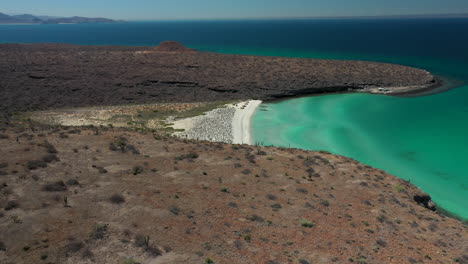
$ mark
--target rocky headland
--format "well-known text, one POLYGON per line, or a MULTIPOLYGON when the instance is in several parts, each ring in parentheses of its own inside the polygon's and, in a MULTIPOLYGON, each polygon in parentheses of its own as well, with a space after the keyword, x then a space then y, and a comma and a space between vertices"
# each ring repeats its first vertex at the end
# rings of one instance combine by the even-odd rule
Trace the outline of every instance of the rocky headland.
POLYGON ((397 92, 401 89, 410 90, 428 89, 439 84, 436 78, 426 71, 405 66, 372 62, 288 58, 221 54, 206 52, 195 52, 171 41, 158 47, 96 46, 85 46, 62 44, 0 44, 0 86, 2 90, 0 101, 0 111, 26 111, 56 108, 168 102, 199 102, 258 99, 267 100, 323 93, 342 92, 377 92, 386 93, 397 92))
POLYGON ((38 16, 29 14, 13 15, 8 15, 0 12, 0 24, 72 24, 95 23, 111 23, 126 22, 121 20, 115 20, 104 18, 92 18, 75 16, 71 17, 60 17, 38 16))

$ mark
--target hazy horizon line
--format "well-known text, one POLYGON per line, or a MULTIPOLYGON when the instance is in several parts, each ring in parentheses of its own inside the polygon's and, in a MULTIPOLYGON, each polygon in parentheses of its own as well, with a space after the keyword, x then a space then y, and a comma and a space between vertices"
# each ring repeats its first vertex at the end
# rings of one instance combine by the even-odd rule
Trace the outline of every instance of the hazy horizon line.
MULTIPOLYGON (((431 14, 423 14, 381 15, 335 15, 313 16, 304 16, 280 17, 276 16, 268 17, 245 17, 213 18, 152 18, 136 19, 132 18, 128 19, 120 18, 111 18, 114 20, 123 20, 131 22, 160 21, 185 21, 189 20, 193 21, 228 20, 301 20, 324 19, 382 19, 391 18, 395 19, 400 18, 468 18, 468 13, 433 13, 431 14)), ((43 14, 21 13, 13 13, 5 12, 5 14, 13 16, 18 15, 31 15, 41 17, 54 17, 58 18, 73 17, 102 18, 106 18, 106 16, 87 16, 79 15, 67 16, 47 15, 43 14)))

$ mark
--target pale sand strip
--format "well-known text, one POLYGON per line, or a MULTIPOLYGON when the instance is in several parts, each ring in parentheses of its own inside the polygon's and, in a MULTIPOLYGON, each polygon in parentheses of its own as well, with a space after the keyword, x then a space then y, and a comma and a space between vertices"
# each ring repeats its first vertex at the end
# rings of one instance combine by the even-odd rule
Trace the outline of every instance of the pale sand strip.
POLYGON ((257 100, 252 100, 238 104, 235 106, 236 110, 232 122, 232 126, 233 144, 252 144, 251 139, 251 119, 256 109, 263 101, 257 100))
POLYGON ((251 144, 250 127, 252 117, 256 109, 261 102, 257 100, 251 100, 235 104, 229 104, 222 108, 215 109, 204 114, 205 115, 173 121, 173 128, 178 129, 184 129, 184 132, 177 132, 173 134, 178 137, 202 140, 239 144, 251 144))

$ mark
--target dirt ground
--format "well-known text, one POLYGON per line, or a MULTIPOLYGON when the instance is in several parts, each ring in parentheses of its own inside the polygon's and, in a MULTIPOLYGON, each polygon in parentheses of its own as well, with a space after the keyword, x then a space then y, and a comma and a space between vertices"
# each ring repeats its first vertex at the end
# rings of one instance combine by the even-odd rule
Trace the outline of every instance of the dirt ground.
POLYGON ((189 141, 147 133, 132 132, 116 128, 42 128, 33 125, 25 128, 11 127, 0 133, 0 257, 0 263, 153 263, 257 263, 264 264, 287 263, 467 263, 468 238, 466 225, 457 220, 439 214, 425 207, 430 207, 426 196, 410 184, 384 172, 361 164, 353 160, 323 152, 310 152, 301 150, 189 141))

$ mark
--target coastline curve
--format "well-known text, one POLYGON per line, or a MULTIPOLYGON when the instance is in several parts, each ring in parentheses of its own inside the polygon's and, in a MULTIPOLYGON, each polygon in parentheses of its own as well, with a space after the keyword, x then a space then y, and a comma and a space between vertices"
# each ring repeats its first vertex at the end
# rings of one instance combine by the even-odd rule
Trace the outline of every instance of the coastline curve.
POLYGON ((251 126, 252 118, 257 108, 263 101, 257 100, 250 100, 236 105, 236 111, 232 120, 232 126, 233 144, 245 144, 252 145, 251 134, 251 126))

